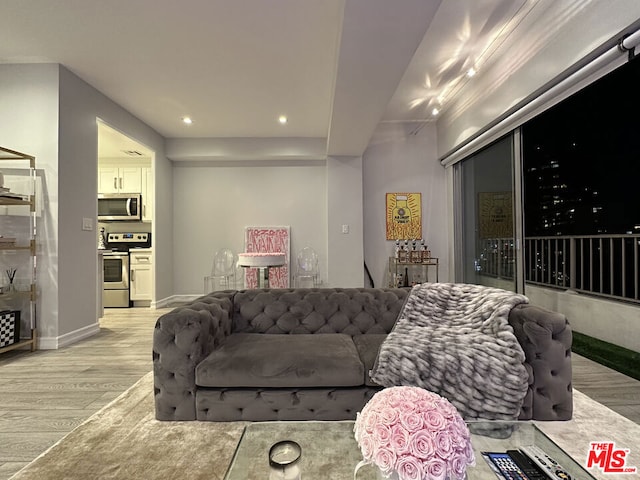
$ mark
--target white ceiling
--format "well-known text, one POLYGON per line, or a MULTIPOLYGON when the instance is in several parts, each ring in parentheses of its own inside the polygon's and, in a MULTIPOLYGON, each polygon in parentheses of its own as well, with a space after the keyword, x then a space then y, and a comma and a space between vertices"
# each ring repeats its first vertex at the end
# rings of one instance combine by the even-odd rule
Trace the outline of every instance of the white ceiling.
MULTIPOLYGON (((470 67, 480 68, 498 54, 503 41, 513 35, 519 21, 539 0, 58 0, 2 0, 0 7, 0 63, 58 62, 168 138, 282 138, 320 138, 325 140, 328 155, 362 155, 377 125, 381 122, 432 121, 432 107, 446 108, 447 100, 468 79, 465 75, 470 67), (180 121, 183 116, 192 116, 194 123, 188 127, 180 121), (282 113, 290 120, 284 127, 277 121, 282 113)), ((100 143, 104 155, 112 156, 121 150, 145 148, 135 144, 118 145, 118 134, 100 143)))

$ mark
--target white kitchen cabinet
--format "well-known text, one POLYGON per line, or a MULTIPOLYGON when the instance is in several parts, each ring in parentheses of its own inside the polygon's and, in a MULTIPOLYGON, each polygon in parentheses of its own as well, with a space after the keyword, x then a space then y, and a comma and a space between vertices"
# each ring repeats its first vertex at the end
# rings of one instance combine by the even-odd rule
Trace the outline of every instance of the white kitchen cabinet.
POLYGON ((135 166, 100 166, 98 178, 98 193, 142 193, 142 182, 143 168, 135 166))
POLYGON ((142 216, 142 221, 152 221, 153 215, 153 210, 154 186, 151 167, 144 167, 141 169, 142 185, 142 201, 143 205, 142 216))
POLYGON ((137 249, 130 251, 130 301, 151 301, 152 297, 153 276, 152 259, 152 249, 137 249))

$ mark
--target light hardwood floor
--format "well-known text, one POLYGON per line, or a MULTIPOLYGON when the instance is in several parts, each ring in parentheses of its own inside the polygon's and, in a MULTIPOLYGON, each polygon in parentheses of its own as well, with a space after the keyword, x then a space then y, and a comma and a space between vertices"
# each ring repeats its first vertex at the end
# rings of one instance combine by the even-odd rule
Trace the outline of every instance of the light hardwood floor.
MULTIPOLYGON (((144 308, 107 309, 99 334, 65 348, 37 352, 15 351, 0 355, 0 480, 6 480, 94 413, 121 394, 152 368, 152 337, 155 320, 170 309, 155 310, 144 308)), ((625 376, 575 354, 573 360, 574 387, 630 419, 640 424, 640 382, 625 376)))

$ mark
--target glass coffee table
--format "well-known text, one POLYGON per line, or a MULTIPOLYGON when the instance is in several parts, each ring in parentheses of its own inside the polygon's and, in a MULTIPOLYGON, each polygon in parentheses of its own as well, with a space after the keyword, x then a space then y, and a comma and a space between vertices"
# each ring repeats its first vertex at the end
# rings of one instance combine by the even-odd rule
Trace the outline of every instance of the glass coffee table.
MULTIPOLYGON (((300 445, 302 452, 299 468, 303 480, 322 479, 354 479, 354 468, 363 459, 353 433, 354 421, 293 421, 291 422, 262 422, 252 423, 246 426, 224 480, 237 480, 268 479, 270 471, 268 455, 271 446, 277 442, 285 440, 292 440, 300 445)), ((467 468, 467 476, 469 480, 479 479, 496 480, 497 476, 483 457, 481 452, 501 452, 526 446, 535 446, 557 461, 571 477, 566 480, 578 480, 594 478, 531 422, 479 422, 468 422, 472 435, 472 442, 476 456, 476 466, 467 468)), ((377 479, 377 473, 372 466, 365 466, 358 471, 357 479, 377 479)))

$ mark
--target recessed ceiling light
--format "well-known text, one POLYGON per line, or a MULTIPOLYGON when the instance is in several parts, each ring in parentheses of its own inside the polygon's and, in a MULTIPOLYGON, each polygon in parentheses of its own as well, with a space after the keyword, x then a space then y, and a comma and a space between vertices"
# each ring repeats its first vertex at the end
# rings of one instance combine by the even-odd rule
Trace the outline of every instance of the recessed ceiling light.
POLYGON ((186 116, 187 117, 183 117, 182 120, 183 123, 189 125, 193 123, 193 121, 190 117, 186 116))
POLYGON ((475 69, 476 68, 470 67, 472 68, 469 68, 466 74, 467 77, 469 78, 473 77, 477 73, 475 69))
POLYGON ((437 108, 433 108, 431 114, 432 112, 432 116, 437 116, 439 113, 439 109, 437 108))
POLYGON ((285 115, 280 115, 278 119, 279 123, 284 125, 285 124, 289 121, 285 115))

